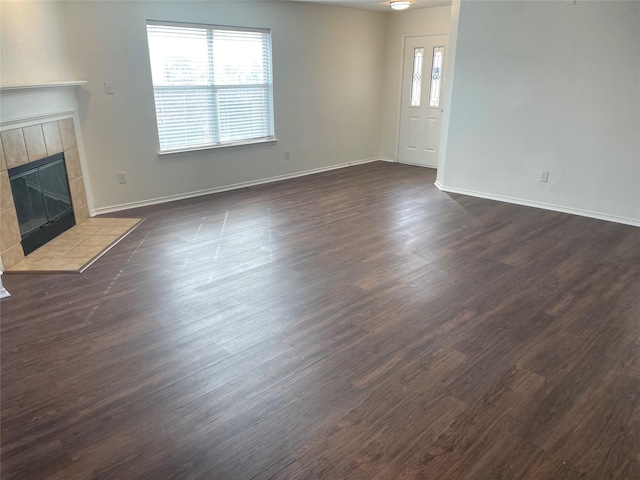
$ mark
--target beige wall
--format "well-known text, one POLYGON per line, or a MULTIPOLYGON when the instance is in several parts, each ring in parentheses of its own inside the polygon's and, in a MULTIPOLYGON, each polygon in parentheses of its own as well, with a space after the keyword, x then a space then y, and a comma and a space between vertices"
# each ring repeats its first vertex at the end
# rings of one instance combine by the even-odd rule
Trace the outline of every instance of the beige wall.
POLYGON ((522 1, 518 2, 464 1, 453 9, 459 12, 455 61, 446 155, 437 179, 449 190, 639 225, 640 219, 640 2, 578 1, 574 6, 563 2, 522 1), (549 171, 548 183, 538 182, 540 171, 549 171))
POLYGON ((410 10, 399 12, 392 12, 387 15, 387 29, 385 47, 384 90, 381 100, 382 115, 381 119, 380 152, 381 157, 388 159, 395 159, 397 155, 397 135, 401 86, 403 43, 403 36, 409 34, 449 33, 451 10, 450 6, 439 7, 410 10))
POLYGON ((65 13, 70 52, 77 79, 88 79, 88 86, 77 89, 79 112, 93 198, 98 209, 179 195, 378 157, 380 124, 380 99, 383 95, 381 73, 384 69, 385 13, 290 2, 194 2, 182 1, 136 2, 91 1, 65 3, 65 13), (146 37, 146 19, 151 19, 271 28, 273 43, 275 125, 278 142, 273 145, 223 149, 188 155, 159 157, 154 105, 146 37), (105 95, 103 83, 112 80, 116 95, 105 95), (126 171, 128 183, 121 186, 117 179, 117 171, 126 171), (291 150, 291 159, 284 159, 284 149, 291 150))
POLYGON ((92 193, 94 210, 176 196, 379 157, 395 157, 402 40, 402 34, 440 32, 448 30, 449 6, 388 13, 289 2, 85 1, 4 1, 0 4, 2 21, 2 84, 25 84, 88 79, 88 86, 76 88, 87 167, 88 187, 92 193), (159 157, 144 21, 148 18, 273 28, 273 46, 276 134, 280 141, 276 145, 213 151, 183 156, 159 157), (112 80, 117 94, 106 96, 102 82, 112 80), (117 172, 125 170, 129 183, 121 185, 117 181, 117 172), (291 150, 291 159, 284 160, 284 150, 291 150))
POLYGON ((0 84, 5 85, 46 83, 73 80, 69 59, 62 7, 60 3, 56 2, 23 0, 19 1, 1 0, 0 8, 0 84))

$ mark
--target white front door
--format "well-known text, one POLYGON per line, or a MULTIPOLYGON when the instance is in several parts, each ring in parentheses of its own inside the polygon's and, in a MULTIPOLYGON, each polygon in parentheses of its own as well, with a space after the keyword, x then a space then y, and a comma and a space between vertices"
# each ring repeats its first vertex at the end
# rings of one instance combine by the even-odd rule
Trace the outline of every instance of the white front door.
POLYGON ((438 161, 443 100, 445 55, 448 43, 448 35, 407 36, 405 39, 399 139, 398 162, 437 168, 438 161))

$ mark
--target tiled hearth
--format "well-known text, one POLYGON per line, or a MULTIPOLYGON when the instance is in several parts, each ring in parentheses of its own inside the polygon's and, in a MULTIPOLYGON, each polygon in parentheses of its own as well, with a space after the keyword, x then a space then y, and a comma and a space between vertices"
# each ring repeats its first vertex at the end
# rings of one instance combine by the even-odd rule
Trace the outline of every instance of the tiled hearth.
POLYGON ((89 213, 73 120, 69 118, 62 120, 42 123, 0 132, 0 255, 5 269, 9 268, 24 258, 24 254, 22 250, 20 233, 7 170, 22 165, 59 153, 64 152, 72 203, 77 225, 90 217, 89 213))
POLYGON ((134 229, 143 220, 138 218, 89 218, 78 224, 31 253, 23 259, 6 269, 6 273, 60 273, 69 272, 80 273, 134 229))

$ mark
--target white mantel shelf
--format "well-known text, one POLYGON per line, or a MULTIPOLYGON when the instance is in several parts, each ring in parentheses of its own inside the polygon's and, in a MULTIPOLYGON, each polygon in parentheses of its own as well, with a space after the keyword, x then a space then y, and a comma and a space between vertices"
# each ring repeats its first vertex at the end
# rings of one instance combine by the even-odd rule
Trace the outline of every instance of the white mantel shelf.
POLYGON ((75 116, 77 109, 75 94, 75 87, 86 85, 88 81, 67 81, 51 83, 14 85, 0 85, 0 93, 2 108, 0 108, 0 131, 13 129, 75 116))
POLYGON ((38 84, 14 85, 0 85, 0 94, 9 93, 20 93, 28 91, 53 89, 68 88, 85 85, 89 82, 82 80, 84 81, 70 81, 50 83, 38 84))

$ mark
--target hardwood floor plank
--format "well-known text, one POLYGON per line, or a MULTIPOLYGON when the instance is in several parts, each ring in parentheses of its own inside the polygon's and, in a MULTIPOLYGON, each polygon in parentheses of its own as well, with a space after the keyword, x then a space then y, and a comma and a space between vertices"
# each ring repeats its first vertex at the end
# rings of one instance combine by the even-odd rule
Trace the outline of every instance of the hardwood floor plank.
POLYGON ((532 467, 534 474, 549 478, 560 473, 558 466, 562 464, 562 470, 571 469, 566 475, 571 478, 639 478, 640 452, 635 446, 640 442, 640 412, 639 408, 640 382, 636 379, 610 371, 605 377, 601 385, 587 396, 583 400, 577 407, 570 424, 549 442, 548 455, 539 458, 537 464, 532 467), (581 438, 580 443, 576 442, 574 438, 581 438))
POLYGON ((81 275, 3 275, 3 284, 13 295, 0 302, 0 476, 4 479, 390 479, 640 479, 640 228, 443 192, 434 187, 435 170, 378 162, 289 180, 118 213, 118 217, 143 217, 147 220, 81 275))

